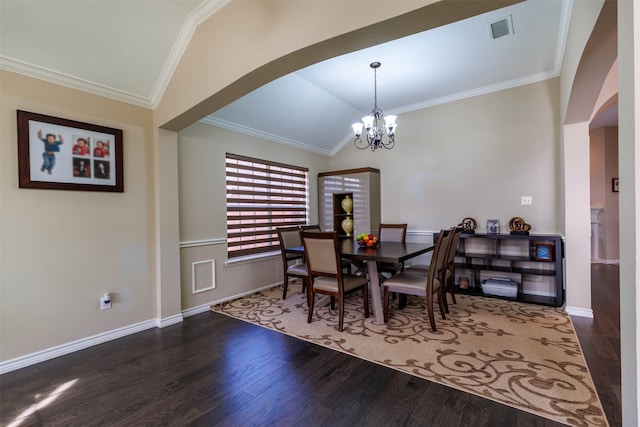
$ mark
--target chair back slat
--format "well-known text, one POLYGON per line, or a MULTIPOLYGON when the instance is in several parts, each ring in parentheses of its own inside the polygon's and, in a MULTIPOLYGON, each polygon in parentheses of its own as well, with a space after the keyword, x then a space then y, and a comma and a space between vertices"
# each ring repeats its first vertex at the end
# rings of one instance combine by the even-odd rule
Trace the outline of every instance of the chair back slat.
POLYGON ((312 275, 326 275, 338 277, 340 272, 340 263, 338 253, 338 247, 337 238, 335 232, 303 232, 302 236, 306 259, 309 265, 309 270, 312 275))
POLYGON ((458 245, 459 240, 462 233, 463 229, 462 227, 455 227, 447 250, 447 254, 445 263, 447 267, 454 263, 458 245))
POLYGON ((302 243, 298 226, 291 226, 289 227, 280 227, 276 229, 278 236, 283 266, 284 279, 283 282, 283 301, 286 297, 288 286, 289 276, 302 278, 303 282, 303 291, 305 290, 308 274, 306 271, 306 265, 304 264, 303 255, 299 253, 286 253, 286 248, 298 247, 302 246, 302 243))
POLYGON ((361 290, 365 317, 369 316, 367 278, 363 276, 344 275, 342 272, 338 240, 336 232, 316 232, 301 231, 305 256, 308 265, 309 279, 309 285, 307 289, 307 298, 309 308, 307 322, 311 324, 315 297, 317 293, 331 296, 331 306, 334 308, 334 300, 338 299, 338 329, 342 332, 344 327, 345 307, 344 297, 346 293, 361 290))
POLYGON ((302 246, 302 243, 298 226, 293 226, 291 227, 281 227, 276 229, 278 236, 282 258, 286 268, 287 261, 301 260, 302 256, 298 254, 285 253, 285 248, 297 247, 302 246))
POLYGON ((281 241, 285 248, 295 247, 302 246, 302 243, 298 227, 287 227, 278 229, 278 231, 281 241))
POLYGON ((439 233, 435 243, 430 265, 428 275, 428 282, 436 278, 440 273, 445 263, 449 241, 452 235, 452 229, 443 229, 439 233))
POLYGON ((399 242, 406 242, 406 236, 407 224, 380 224, 378 232, 378 241, 399 242))

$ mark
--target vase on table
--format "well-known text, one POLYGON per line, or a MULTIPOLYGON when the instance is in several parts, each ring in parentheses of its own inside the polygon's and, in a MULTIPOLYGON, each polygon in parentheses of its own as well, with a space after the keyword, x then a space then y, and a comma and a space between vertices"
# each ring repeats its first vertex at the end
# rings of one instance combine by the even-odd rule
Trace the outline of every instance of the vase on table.
POLYGON ((343 200, 342 198, 341 205, 342 209, 348 214, 351 214, 353 206, 353 199, 348 195, 347 194, 343 200))
POLYGON ((353 231, 353 222, 351 218, 347 217, 342 221, 341 226, 342 228, 346 234, 346 236, 351 236, 351 232, 353 231))

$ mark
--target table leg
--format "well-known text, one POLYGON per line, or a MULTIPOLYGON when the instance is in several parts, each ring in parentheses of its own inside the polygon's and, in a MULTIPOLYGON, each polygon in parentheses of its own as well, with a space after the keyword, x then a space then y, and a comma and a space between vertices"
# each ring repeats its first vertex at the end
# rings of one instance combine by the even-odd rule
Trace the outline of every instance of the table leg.
POLYGON ((381 291, 378 274, 377 265, 376 261, 367 260, 367 266, 370 286, 369 291, 372 300, 373 310, 374 315, 376 324, 384 324, 384 316, 382 302, 381 291))

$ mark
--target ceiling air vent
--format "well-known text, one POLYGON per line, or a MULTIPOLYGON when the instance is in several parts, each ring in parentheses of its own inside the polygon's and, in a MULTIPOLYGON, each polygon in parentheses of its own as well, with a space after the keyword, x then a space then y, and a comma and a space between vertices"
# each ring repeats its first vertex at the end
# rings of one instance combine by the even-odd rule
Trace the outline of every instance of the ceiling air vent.
POLYGON ((495 39, 508 35, 513 34, 513 30, 512 19, 511 15, 506 17, 492 23, 488 24, 490 32, 492 38, 495 39))

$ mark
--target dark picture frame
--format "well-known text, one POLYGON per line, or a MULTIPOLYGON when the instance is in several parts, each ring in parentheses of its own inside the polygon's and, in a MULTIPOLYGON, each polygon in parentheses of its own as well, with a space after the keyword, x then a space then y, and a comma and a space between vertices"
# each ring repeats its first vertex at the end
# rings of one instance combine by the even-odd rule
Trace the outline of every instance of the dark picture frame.
POLYGON ((553 244, 535 244, 535 260, 540 261, 553 261, 553 244))
POLYGON ((18 162, 19 188, 115 192, 124 192, 123 165, 123 131, 118 129, 25 111, 17 110, 18 162))
POLYGON ((619 178, 612 178, 612 192, 619 192, 619 178))

